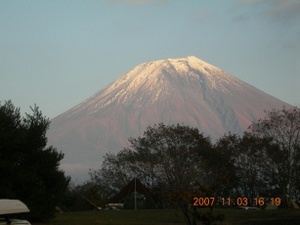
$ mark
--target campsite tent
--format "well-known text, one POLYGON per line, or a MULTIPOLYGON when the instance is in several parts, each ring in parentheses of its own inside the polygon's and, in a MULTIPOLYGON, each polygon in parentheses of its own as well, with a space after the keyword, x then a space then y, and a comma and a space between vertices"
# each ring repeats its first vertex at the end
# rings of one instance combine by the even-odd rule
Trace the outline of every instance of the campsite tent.
POLYGON ((291 200, 290 201, 291 208, 298 209, 300 209, 299 206, 295 201, 291 200))
MULTIPOLYGON (((134 179, 130 181, 127 185, 122 188, 119 193, 117 193, 111 200, 110 198, 110 202, 114 203, 121 202, 125 199, 132 193, 139 193, 147 197, 154 205, 156 207, 155 197, 153 193, 146 187, 141 183, 139 179, 135 178, 134 179)), ((135 209, 136 207, 136 202, 135 204, 135 209)))
MULTIPOLYGON (((293 200, 291 199, 289 199, 287 205, 288 208, 299 209, 300 209, 299 205, 293 200)), ((277 208, 279 207, 275 205, 270 202, 272 201, 270 201, 265 208, 267 210, 279 209, 277 208)))

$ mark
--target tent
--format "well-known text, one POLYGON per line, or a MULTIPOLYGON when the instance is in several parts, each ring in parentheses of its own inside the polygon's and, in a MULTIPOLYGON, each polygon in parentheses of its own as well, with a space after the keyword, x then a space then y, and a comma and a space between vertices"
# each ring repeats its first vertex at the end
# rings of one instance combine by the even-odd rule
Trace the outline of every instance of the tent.
POLYGON ((18 214, 21 213, 28 213, 29 211, 28 207, 22 202, 20 200, 12 199, 0 199, 0 215, 18 214))
POLYGON ((270 201, 265 208, 267 210, 274 210, 279 208, 275 205, 270 202, 272 201, 270 201))
MULTIPOLYGON (((298 205, 294 200, 290 199, 288 201, 288 207, 291 208, 296 209, 300 209, 298 205)), ((278 206, 275 205, 270 201, 265 208, 265 209, 269 210, 278 209, 278 206)))
POLYGON ((300 209, 298 205, 295 201, 291 200, 290 201, 291 207, 295 209, 300 209))
MULTIPOLYGON (((147 187, 142 184, 138 178, 134 178, 134 179, 130 181, 127 185, 122 188, 119 193, 117 193, 114 197, 110 199, 110 202, 116 203, 117 202, 121 202, 122 200, 128 198, 126 197, 132 193, 139 193, 147 197, 154 205, 157 209, 156 201, 155 200, 155 196, 147 187)), ((135 196, 135 210, 136 208, 136 194, 135 196)))

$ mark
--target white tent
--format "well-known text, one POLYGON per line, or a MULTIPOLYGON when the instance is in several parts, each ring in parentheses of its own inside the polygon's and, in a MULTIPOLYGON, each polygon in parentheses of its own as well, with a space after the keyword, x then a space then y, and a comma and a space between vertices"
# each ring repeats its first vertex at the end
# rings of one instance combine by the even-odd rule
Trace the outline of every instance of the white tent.
POLYGON ((297 209, 299 209, 299 207, 297 203, 295 201, 291 200, 290 201, 292 208, 297 209))
POLYGON ((0 199, 0 215, 5 215, 21 213, 26 213, 30 212, 30 211, 26 205, 22 202, 20 200, 12 199, 0 199))

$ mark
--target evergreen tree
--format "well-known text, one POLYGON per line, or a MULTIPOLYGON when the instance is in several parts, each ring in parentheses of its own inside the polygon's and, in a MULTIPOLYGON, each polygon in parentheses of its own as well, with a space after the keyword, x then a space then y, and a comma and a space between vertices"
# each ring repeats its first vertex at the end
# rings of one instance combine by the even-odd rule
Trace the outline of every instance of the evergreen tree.
POLYGON ((70 178, 66 177, 63 171, 59 169, 60 161, 63 159, 64 155, 51 146, 47 146, 46 132, 50 123, 49 119, 45 118, 37 106, 31 108, 33 114, 27 114, 21 118, 20 109, 15 107, 11 101, 6 101, 2 106, 0 103, 0 182, 0 198, 20 199, 28 206, 31 211, 30 215, 33 220, 43 220, 48 219, 54 216, 54 210, 68 186, 70 178))

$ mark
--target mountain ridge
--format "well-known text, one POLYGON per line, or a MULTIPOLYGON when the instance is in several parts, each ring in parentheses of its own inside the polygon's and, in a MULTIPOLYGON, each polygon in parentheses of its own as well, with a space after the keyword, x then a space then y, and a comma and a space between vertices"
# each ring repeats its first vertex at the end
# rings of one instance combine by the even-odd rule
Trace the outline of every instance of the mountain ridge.
MULTIPOLYGON (((174 67, 174 61, 178 61, 175 59, 167 59, 163 60, 159 60, 146 63, 143 63, 137 66, 133 69, 126 73, 117 80, 125 80, 126 82, 126 78, 128 75, 128 73, 139 72, 139 70, 143 69, 143 67, 153 64, 158 64, 168 63, 174 67)), ((116 88, 116 83, 118 82, 113 82, 105 87, 105 88, 101 90, 83 102, 74 107, 67 111, 68 113, 71 109, 72 110, 79 107, 84 103, 88 101, 89 101, 89 99, 93 98, 99 94, 99 93, 104 91, 104 92, 108 89, 109 92, 111 88, 116 88)), ((209 64, 202 60, 200 60, 193 56, 191 56, 184 58, 180 58, 179 61, 181 61, 185 59, 192 59, 192 61, 198 60, 199 63, 199 61, 207 67, 212 68, 215 70, 222 71, 224 71, 216 67, 209 64)), ((149 71, 146 72, 150 73, 153 73, 153 70, 149 71)), ((165 71, 169 73, 175 72, 173 71, 165 71)), ((127 89, 126 91, 128 91, 129 93, 133 91, 131 91, 127 89)), ((207 73, 206 73, 205 75, 211 75, 207 73)), ((204 73, 207 71, 201 71, 204 73)), ((235 79, 232 75, 231 79, 233 78, 235 79)), ((119 82, 118 84, 121 85, 119 84, 123 82, 119 82)), ((109 102, 105 103, 108 104, 109 104, 109 102)), ((57 117, 53 118, 56 119, 57 117)), ((129 87, 132 88, 132 86, 129 87)), ((58 118, 60 116, 59 114, 58 118)))
POLYGON ((229 132, 240 134, 245 131, 252 121, 263 117, 265 110, 282 107, 287 104, 263 92, 233 76, 219 68, 193 56, 184 58, 172 59, 165 59, 143 63, 130 70, 115 81, 86 100, 60 115, 52 120, 48 135, 49 143, 61 149, 65 154, 63 165, 69 172, 73 167, 92 168, 102 161, 102 156, 108 152, 116 153, 129 145, 128 138, 140 136, 147 126, 162 122, 166 124, 183 123, 197 128, 206 135, 211 136, 214 140, 229 132))

